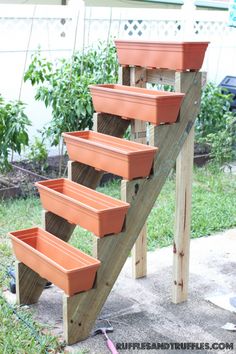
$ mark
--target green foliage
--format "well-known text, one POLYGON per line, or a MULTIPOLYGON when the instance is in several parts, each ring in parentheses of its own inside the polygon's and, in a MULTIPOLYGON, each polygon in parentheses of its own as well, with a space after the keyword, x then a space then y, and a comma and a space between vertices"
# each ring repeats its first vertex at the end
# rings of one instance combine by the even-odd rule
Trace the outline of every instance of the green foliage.
POLYGON ((62 132, 80 130, 92 127, 93 106, 88 87, 90 84, 109 83, 117 82, 118 76, 118 65, 116 57, 116 51, 114 45, 110 43, 99 43, 98 48, 89 48, 81 52, 76 53, 71 59, 63 59, 53 63, 41 57, 40 51, 35 54, 24 78, 25 81, 30 80, 32 85, 37 85, 36 100, 43 101, 46 107, 50 106, 52 109, 52 119, 49 125, 44 129, 44 135, 49 138, 53 146, 57 146, 60 142, 62 132))
POLYGON ((174 92, 174 87, 173 85, 163 84, 148 83, 147 88, 157 90, 170 92, 174 92))
POLYGON ((30 313, 25 308, 24 310, 16 306, 9 305, 0 292, 0 352, 9 354, 20 353, 34 354, 36 353, 40 354, 51 353, 64 353, 63 344, 58 342, 57 338, 52 336, 45 329, 42 333, 43 328, 34 322, 30 313))
POLYGON ((201 109, 196 122, 196 136, 197 142, 204 144, 208 144, 210 148, 210 154, 216 164, 220 165, 228 161, 232 161, 235 155, 235 142, 236 144, 235 129, 236 115, 230 111, 230 105, 232 101, 232 95, 226 92, 222 92, 222 89, 211 83, 209 83, 202 92, 201 103, 201 109))
POLYGON ((28 145, 29 139, 27 129, 31 124, 31 123, 27 116, 24 112, 25 104, 20 101, 13 101, 6 103, 0 95, 0 170, 5 171, 10 168, 9 155, 15 152, 21 154, 23 148, 28 145))
POLYGON ((48 166, 47 162, 48 156, 48 152, 46 147, 43 141, 37 137, 35 137, 34 141, 30 146, 29 150, 28 157, 29 160, 34 162, 37 166, 40 166, 42 173, 48 166))
POLYGON ((126 131, 124 135, 124 139, 129 140, 131 140, 131 127, 130 124, 126 131))

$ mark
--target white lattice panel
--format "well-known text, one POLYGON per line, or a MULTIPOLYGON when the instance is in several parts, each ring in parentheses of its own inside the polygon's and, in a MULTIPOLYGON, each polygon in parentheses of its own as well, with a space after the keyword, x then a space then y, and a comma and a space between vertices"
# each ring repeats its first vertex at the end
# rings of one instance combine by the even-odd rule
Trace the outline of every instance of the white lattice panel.
POLYGON ((235 34, 235 30, 233 28, 229 27, 227 23, 222 21, 196 21, 194 25, 194 34, 197 36, 204 38, 219 39, 219 35, 221 37, 223 36, 227 38, 228 35, 235 34))
POLYGON ((109 32, 111 37, 115 37, 135 39, 142 39, 165 40, 170 40, 179 39, 182 35, 182 28, 181 21, 178 20, 174 21, 169 21, 165 20, 161 21, 133 20, 113 20, 111 24, 109 20, 91 20, 87 19, 85 29, 85 46, 94 43, 99 40, 106 40, 109 32))
POLYGON ((27 47, 30 31, 32 25, 32 32, 29 50, 36 50, 40 46, 44 50, 57 50, 66 49, 71 50, 74 36, 71 19, 33 19, 33 26, 32 23, 32 19, 26 18, 28 19, 0 18, 0 30, 1 36, 0 47, 0 51, 24 51, 27 47))

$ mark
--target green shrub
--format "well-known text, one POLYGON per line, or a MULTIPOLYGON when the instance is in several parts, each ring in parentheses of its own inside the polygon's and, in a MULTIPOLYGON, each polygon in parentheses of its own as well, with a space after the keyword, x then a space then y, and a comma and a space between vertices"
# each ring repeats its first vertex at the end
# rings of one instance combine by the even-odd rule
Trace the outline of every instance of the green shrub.
POLYGON ((226 91, 222 92, 222 88, 218 87, 212 83, 208 83, 202 93, 201 102, 201 107, 200 112, 197 118, 196 127, 196 139, 198 143, 209 145, 210 151, 210 155, 215 163, 220 165, 233 160, 235 156, 235 143, 236 141, 235 132, 236 114, 230 111, 230 105, 232 101, 232 95, 226 91))
POLYGON ((47 162, 48 156, 47 148, 46 147, 43 141, 37 137, 35 137, 34 142, 30 144, 28 156, 28 159, 36 164, 37 167, 40 168, 42 172, 46 170, 48 166, 47 162))
POLYGON ((89 48, 77 53, 70 59, 63 59, 59 60, 54 63, 42 58, 40 52, 35 54, 24 78, 25 81, 30 80, 32 85, 37 85, 36 100, 43 101, 46 107, 50 106, 52 109, 52 119, 50 123, 44 130, 44 135, 50 139, 52 146, 57 146, 61 141, 61 133, 68 131, 82 130, 92 127, 93 107, 90 93, 88 88, 89 84, 109 83, 117 82, 118 78, 118 65, 116 57, 116 51, 114 45, 110 43, 99 43, 98 48, 89 48))

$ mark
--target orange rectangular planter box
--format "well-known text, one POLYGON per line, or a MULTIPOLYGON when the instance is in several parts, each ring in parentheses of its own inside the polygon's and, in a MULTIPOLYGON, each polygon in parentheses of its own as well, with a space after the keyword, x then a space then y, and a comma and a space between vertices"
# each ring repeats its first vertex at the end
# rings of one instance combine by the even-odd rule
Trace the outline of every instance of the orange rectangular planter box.
POLYGON ((115 174, 129 180, 140 177, 147 177, 150 173, 154 156, 157 150, 157 148, 152 147, 103 134, 91 131, 79 131, 77 132, 63 133, 64 140, 65 140, 69 157, 72 160, 87 164, 101 170, 115 174))
POLYGON ((108 196, 66 179, 54 179, 35 183, 37 187, 38 187, 43 208, 65 219, 71 223, 78 225, 92 232, 99 237, 111 234, 115 234, 121 232, 129 205, 129 204, 108 196))
POLYGON ((208 46, 209 42, 160 42, 152 41, 130 40, 115 40, 115 45, 116 45, 119 64, 124 65, 130 65, 154 68, 169 69, 181 71, 192 70, 199 70, 202 66, 206 50, 208 46))
POLYGON ((66 294, 71 295, 91 289, 93 286, 97 270, 100 265, 100 261, 86 254, 40 228, 32 228, 8 233, 11 238, 14 252, 17 259, 26 265, 37 273, 42 277, 49 280, 54 284, 65 291, 66 294))
POLYGON ((158 125, 162 123, 172 123, 176 122, 184 94, 146 89, 122 85, 100 84, 102 85, 91 85, 90 89, 95 110, 98 112, 108 113, 118 115, 127 119, 136 119, 146 121, 158 125))

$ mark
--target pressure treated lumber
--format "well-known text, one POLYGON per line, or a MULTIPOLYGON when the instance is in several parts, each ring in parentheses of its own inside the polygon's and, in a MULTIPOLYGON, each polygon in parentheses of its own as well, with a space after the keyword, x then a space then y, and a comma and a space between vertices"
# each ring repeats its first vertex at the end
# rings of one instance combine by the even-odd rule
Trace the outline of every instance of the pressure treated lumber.
POLYGON ((176 80, 178 80, 182 92, 187 92, 181 108, 180 118, 178 124, 160 126, 155 129, 153 138, 157 143, 159 149, 154 162, 154 174, 148 179, 137 181, 133 181, 133 196, 130 208, 127 215, 125 229, 122 233, 114 236, 97 239, 97 257, 102 263, 98 271, 96 286, 97 287, 88 292, 79 294, 72 297, 64 296, 63 305, 64 327, 66 341, 71 344, 84 339, 88 336, 96 319, 120 272, 156 200, 166 180, 189 133, 192 128, 199 109, 201 85, 201 73, 185 72, 187 73, 176 73, 176 80))
MULTIPOLYGON (((181 149, 176 162, 176 197, 175 220, 174 234, 173 253, 173 273, 172 296, 173 303, 179 303, 187 300, 188 292, 189 269, 191 221, 192 188, 193 170, 194 148, 194 126, 193 126, 181 149)), ((175 91, 179 92, 181 89, 181 82, 177 80, 175 84, 175 91)), ((201 88, 202 86, 202 73, 201 75, 201 88)))
POLYGON ((175 230, 173 252, 173 279, 172 300, 175 304, 187 300, 188 292, 189 264, 190 239, 191 219, 192 184, 193 170, 194 140, 194 126, 190 132, 181 150, 176 163, 176 201, 175 230))
MULTIPOLYGON (((191 213, 191 195, 193 160, 193 151, 194 139, 193 128, 189 127, 189 134, 181 150, 176 162, 176 205, 175 228, 174 232, 175 238, 173 249, 174 258, 173 265, 173 275, 172 300, 175 304, 186 300, 187 298, 189 267, 189 249, 190 235, 191 213), (185 211, 183 215, 183 205, 185 205, 184 209, 185 211)), ((150 145, 159 146, 161 136, 164 137, 162 127, 152 127, 150 134, 150 145)), ((175 86, 176 91, 181 92, 186 92, 185 82, 178 79, 180 73, 176 73, 175 86)), ((193 77, 193 85, 201 85, 201 83, 197 73, 192 73, 193 77)), ((199 105, 200 99, 200 94, 193 103, 194 106, 199 105)), ((182 115, 182 109, 181 107, 180 116, 182 115)), ((168 129, 172 129, 171 125, 168 129)))
MULTIPOLYGON (((166 85, 170 85, 174 86, 175 84, 175 71, 170 70, 156 69, 155 70, 151 69, 147 69, 146 72, 146 82, 155 84, 166 85)), ((181 91, 176 91, 179 92, 181 91)))
MULTIPOLYGON (((17 303, 20 304, 32 304, 37 302, 45 286, 46 280, 42 278, 36 273, 21 263, 16 263, 16 281, 17 303)), ((69 177, 76 182, 91 188, 95 189, 100 180, 102 173, 97 171, 92 167, 76 162, 70 162, 68 167, 69 171, 69 177)), ((49 232, 65 241, 68 241, 74 230, 75 226, 69 223, 64 219, 50 212, 45 211, 43 214, 43 227, 49 232)), ((99 131, 100 132, 119 137, 122 137, 129 126, 130 122, 122 119, 120 117, 99 113, 95 115, 99 131)))
MULTIPOLYGON (((132 249, 132 277, 136 279, 147 276, 147 227, 146 223, 145 223, 132 249)), ((146 144, 147 142, 146 133, 147 135, 147 123, 143 121, 137 120, 131 120, 131 140, 139 143, 146 144)), ((146 88, 146 69, 139 67, 130 68, 130 85, 132 86, 146 88)), ((123 186, 127 186, 127 194, 128 192, 129 185, 128 181, 125 185, 125 182, 123 186)), ((126 196, 123 200, 129 202, 126 196)))
MULTIPOLYGON (((132 277, 136 279, 146 276, 147 272, 147 228, 145 223, 132 249, 132 277)), ((122 180, 121 185, 121 199, 126 202, 131 202, 135 196, 135 191, 138 190, 138 184, 137 180, 133 181, 122 180)))
POLYGON ((17 304, 21 305, 24 304, 32 304, 37 302, 39 297, 41 294, 46 283, 46 279, 41 278, 39 275, 29 268, 24 264, 20 262, 16 261, 15 267, 16 271, 16 300, 17 304))

